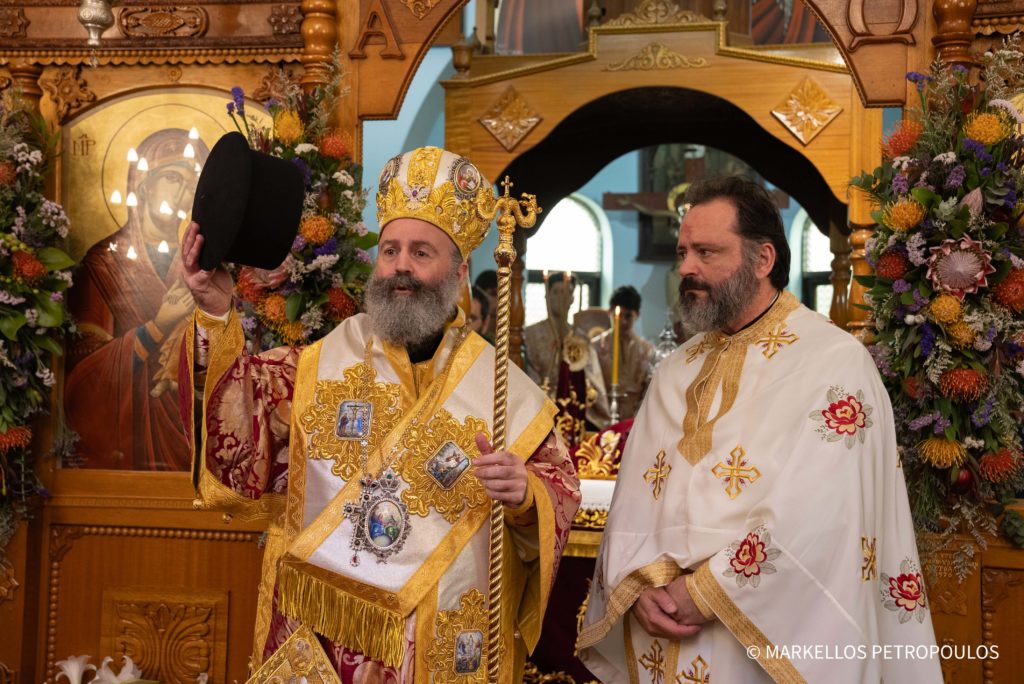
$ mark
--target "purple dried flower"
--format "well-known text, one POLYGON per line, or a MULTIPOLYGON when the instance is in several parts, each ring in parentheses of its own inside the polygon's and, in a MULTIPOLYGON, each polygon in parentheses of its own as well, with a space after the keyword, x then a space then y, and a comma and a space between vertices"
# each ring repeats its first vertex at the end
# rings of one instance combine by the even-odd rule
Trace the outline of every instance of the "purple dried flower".
POLYGON ((302 173, 304 178, 304 184, 308 187, 312 174, 312 172, 308 165, 307 165, 300 156, 294 156, 291 161, 302 173))
POLYGON ((959 164, 952 169, 947 177, 945 184, 945 188, 956 188, 963 184, 966 174, 964 166, 959 164))
POLYGON ((932 80, 930 76, 916 71, 907 72, 906 79, 916 85, 918 92, 922 92, 928 82, 932 80))
POLYGON ((235 109, 235 105, 234 102, 227 102, 226 107, 228 115, 233 117, 235 109))
POLYGON ((940 415, 938 411, 931 413, 922 415, 914 419, 908 423, 908 427, 910 430, 917 431, 933 423, 940 415))
POLYGON ((318 247, 314 248, 314 256, 321 256, 329 254, 333 254, 337 251, 338 243, 336 237, 332 237, 318 247))
POLYGON ((911 289, 911 285, 907 281, 903 279, 899 279, 893 282, 892 288, 895 293, 902 293, 907 292, 911 289))
POLYGON ((238 86, 236 86, 231 89, 231 93, 235 107, 236 107, 239 115, 244 117, 244 92, 242 88, 238 86))
POLYGON ((305 248, 306 244, 306 240, 301 234, 297 234, 292 244, 291 251, 298 252, 305 248))
POLYGON ((936 336, 935 331, 929 323, 925 321, 919 328, 921 336, 920 346, 919 348, 922 357, 929 357, 934 347, 936 336))
POLYGON ((357 259, 363 262, 368 264, 372 262, 369 252, 360 248, 356 248, 355 252, 357 259))
POLYGON ((902 174, 898 174, 893 177, 891 185, 893 192, 902 195, 909 192, 909 182, 906 176, 902 174))
POLYGON ((986 399, 975 411, 971 416, 971 422, 974 427, 979 428, 983 427, 989 424, 994 406, 995 402, 995 397, 990 394, 986 399))
POLYGON ((950 421, 939 415, 936 419, 933 425, 933 434, 941 434, 951 425, 950 421))

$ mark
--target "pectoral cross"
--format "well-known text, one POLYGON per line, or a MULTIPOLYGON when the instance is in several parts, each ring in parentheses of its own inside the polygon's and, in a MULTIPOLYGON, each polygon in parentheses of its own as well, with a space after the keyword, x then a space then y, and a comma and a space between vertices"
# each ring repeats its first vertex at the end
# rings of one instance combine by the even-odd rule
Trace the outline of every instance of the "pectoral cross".
POLYGON ((749 465, 745 459, 745 453, 742 447, 737 445, 724 465, 721 461, 712 468, 712 472, 717 478, 728 479, 728 483, 725 490, 731 499, 735 499, 742 491, 742 486, 752 483, 762 476, 757 468, 749 465))
POLYGON ((669 474, 672 468, 670 464, 665 463, 666 452, 663 448, 658 454, 656 458, 655 465, 648 469, 644 475, 644 481, 649 484, 653 484, 653 496, 655 500, 659 499, 661 494, 662 484, 669 474))

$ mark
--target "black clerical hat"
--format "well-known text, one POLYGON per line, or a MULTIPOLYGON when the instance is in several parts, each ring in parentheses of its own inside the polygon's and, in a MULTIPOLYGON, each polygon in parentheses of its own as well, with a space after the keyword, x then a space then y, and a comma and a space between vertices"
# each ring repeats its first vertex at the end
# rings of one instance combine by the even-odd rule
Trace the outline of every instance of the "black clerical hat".
POLYGON ((298 229, 304 198, 304 178, 300 169, 291 162, 252 150, 244 136, 237 132, 231 132, 221 137, 210 153, 199 179, 192 210, 192 219, 199 224, 205 242, 199 258, 200 269, 211 270, 224 261, 271 270, 279 266, 288 254, 298 229))

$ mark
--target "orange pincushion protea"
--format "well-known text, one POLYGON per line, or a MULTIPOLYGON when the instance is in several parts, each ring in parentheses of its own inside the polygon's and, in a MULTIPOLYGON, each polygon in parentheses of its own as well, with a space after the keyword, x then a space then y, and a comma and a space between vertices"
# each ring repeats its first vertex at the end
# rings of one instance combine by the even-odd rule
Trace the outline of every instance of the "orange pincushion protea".
POLYGON ((905 154, 913 148, 923 131, 923 126, 919 121, 908 119, 902 119, 896 129, 882 144, 882 152, 884 156, 891 159, 905 154))
POLYGON ((933 300, 929 306, 929 310, 936 321, 941 324, 946 325, 953 323, 959 320, 963 314, 963 309, 959 300, 952 295, 946 294, 941 294, 933 300))
POLYGON ((930 464, 938 468, 947 468, 962 465, 966 457, 966 448, 959 441, 936 437, 930 437, 918 444, 918 451, 923 459, 930 464))
POLYGON ((270 324, 277 325, 282 325, 288 322, 286 311, 286 300, 281 294, 271 294, 262 299, 259 305, 259 309, 263 316, 270 324))
POLYGON ((334 229, 331 223, 326 217, 318 215, 312 215, 304 217, 300 225, 300 232, 303 237, 310 244, 316 246, 322 245, 330 239, 334 234, 334 229))
POLYGON ((942 395, 955 401, 966 403, 979 400, 988 388, 988 379, 984 374, 976 370, 967 368, 953 368, 942 373, 939 384, 940 391, 942 395))
POLYGON ((876 265, 876 273, 879 277, 895 280, 902 278, 909 271, 910 263, 907 257, 903 252, 896 250, 889 250, 881 255, 876 265))
POLYGON ((883 219, 886 225, 898 232, 907 232, 919 224, 925 216, 925 208, 916 201, 908 199, 902 199, 887 208, 883 213, 883 219))
POLYGON ((995 145, 1013 133, 1013 126, 1008 116, 1000 112, 980 112, 971 115, 964 126, 964 135, 985 145, 995 145))
POLYGON ((340 133, 336 131, 331 131, 322 138, 319 145, 320 152, 326 156, 341 160, 351 155, 351 137, 347 134, 340 133))
POLYGON ((988 480, 995 483, 1001 483, 1007 481, 1016 474, 1020 466, 1020 458, 1006 447, 994 453, 987 453, 980 458, 978 464, 980 473, 988 480))
POLYGON ((46 272, 46 268, 39 259, 29 252, 19 250, 14 252, 11 256, 15 276, 20 279, 26 282, 32 282, 44 276, 46 272))
POLYGON ((0 455, 16 448, 24 448, 28 446, 31 440, 32 434, 30 428, 23 426, 16 426, 0 432, 0 455))
POLYGON ((1024 269, 1012 269, 1005 279, 997 284, 993 289, 993 295, 997 302, 1003 306, 1018 314, 1024 312, 1024 269))
POLYGON ((12 162, 9 161, 0 162, 0 185, 12 186, 16 180, 16 168, 12 162))
POLYGON ((974 345, 976 338, 976 331, 964 321, 957 321, 948 327, 947 331, 950 340, 954 346, 960 349, 966 349, 970 348, 974 345))
POLYGON ((337 320, 342 320, 356 313, 357 307, 356 301, 343 289, 335 287, 331 288, 327 291, 329 315, 337 320))

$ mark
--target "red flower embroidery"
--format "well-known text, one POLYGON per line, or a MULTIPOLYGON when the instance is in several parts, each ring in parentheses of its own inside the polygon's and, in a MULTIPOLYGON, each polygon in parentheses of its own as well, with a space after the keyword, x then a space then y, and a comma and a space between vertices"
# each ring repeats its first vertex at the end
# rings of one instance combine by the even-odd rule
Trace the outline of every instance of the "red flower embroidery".
POLYGON ((755 533, 750 533, 741 543, 734 556, 730 561, 731 566, 737 574, 742 574, 748 577, 761 574, 760 564, 767 560, 765 545, 755 533))
POLYGON ((905 558, 900 565, 898 574, 891 576, 883 572, 880 577, 880 593, 883 606, 887 609, 896 613, 899 624, 903 624, 915 619, 919 623, 923 623, 927 614, 927 605, 922 576, 916 561, 910 558, 905 558))
POLYGON ((769 575, 776 573, 777 569, 772 561, 781 555, 781 550, 773 547, 769 530, 763 524, 746 535, 744 539, 733 542, 729 547, 727 555, 728 565, 722 574, 726 577, 735 578, 738 587, 749 585, 755 589, 759 586, 762 576, 769 575))
POLYGON ((873 409, 864 402, 863 392, 859 390, 853 395, 838 386, 833 386, 826 392, 827 408, 814 410, 808 417, 819 424, 816 430, 826 442, 844 441, 846 447, 851 448, 858 442, 865 443, 865 430, 873 425, 871 417, 873 409))
POLYGON ((822 413, 828 427, 843 435, 854 435, 859 428, 865 427, 866 415, 860 402, 853 395, 849 395, 844 399, 831 404, 822 413))
POLYGON ((922 579, 919 573, 900 574, 896 577, 889 577, 889 593, 897 605, 910 612, 925 606, 925 599, 922 584, 922 579))

